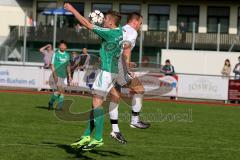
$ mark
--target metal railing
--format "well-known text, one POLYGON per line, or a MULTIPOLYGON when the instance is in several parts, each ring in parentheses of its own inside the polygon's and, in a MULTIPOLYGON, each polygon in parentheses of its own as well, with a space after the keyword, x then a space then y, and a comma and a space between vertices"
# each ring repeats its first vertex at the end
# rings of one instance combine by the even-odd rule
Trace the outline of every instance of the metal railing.
MULTIPOLYGON (((187 32, 183 33, 178 31, 176 32, 169 32, 169 42, 167 42, 168 38, 168 31, 143 31, 143 39, 142 39, 144 47, 155 47, 166 48, 167 43, 169 43, 169 49, 190 49, 195 50, 193 49, 202 50, 228 50, 235 41, 234 46, 232 49, 236 51, 240 50, 240 42, 237 38, 238 36, 237 34, 215 33, 203 33, 187 32)), ((64 39, 70 43, 94 44, 98 44, 99 40, 96 34, 83 28, 78 31, 73 28, 62 27, 57 29, 57 35, 56 40, 59 41, 62 39, 64 39)), ((53 33, 53 27, 28 27, 27 37, 27 41, 40 42, 52 42, 53 38, 52 31, 53 33)), ((20 27, 19 35, 18 40, 22 40, 24 35, 24 27, 20 27)), ((138 38, 137 45, 141 44, 140 43, 140 38, 138 38)))
MULTIPOLYGON (((190 32, 183 32, 179 29, 175 33, 169 30, 170 23, 168 21, 168 27, 167 31, 145 31, 139 32, 140 35, 137 40, 136 47, 140 48, 138 52, 143 54, 143 56, 149 52, 144 48, 158 48, 158 51, 156 51, 155 56, 157 56, 157 53, 162 49, 176 49, 199 50, 205 50, 228 51, 240 51, 240 44, 239 35, 235 34, 231 34, 221 33, 221 28, 224 28, 224 26, 218 25, 218 29, 217 33, 196 33, 196 29, 195 24, 190 25, 193 27, 190 32)), ((26 55, 20 52, 19 55, 26 56, 33 51, 37 52, 39 48, 32 48, 28 46, 35 46, 28 44, 41 43, 53 43, 53 26, 45 26, 27 27, 27 32, 24 26, 11 26, 12 30, 7 39, 1 46, 1 48, 9 47, 8 51, 11 52, 17 47, 19 52, 25 51, 26 55), (27 48, 25 50, 23 49, 24 39, 24 33, 27 33, 26 38, 26 44, 27 48)), ((88 45, 100 45, 99 40, 96 34, 84 28, 79 29, 64 27, 60 28, 57 28, 57 32, 56 37, 57 42, 62 39, 66 40, 69 44, 75 44, 74 48, 77 48, 77 44, 88 45)), ((21 58, 22 61, 29 60, 25 56, 21 58)), ((6 53, 1 50, 1 57, 6 53)), ((139 63, 142 56, 139 56, 139 63)), ((1 60, 5 60, 2 57, 1 60)))

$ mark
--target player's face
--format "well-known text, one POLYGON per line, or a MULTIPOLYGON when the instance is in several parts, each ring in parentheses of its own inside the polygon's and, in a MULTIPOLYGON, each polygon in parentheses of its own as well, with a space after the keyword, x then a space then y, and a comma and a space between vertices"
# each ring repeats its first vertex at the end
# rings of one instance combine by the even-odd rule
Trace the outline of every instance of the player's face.
POLYGON ((49 45, 48 50, 52 50, 52 46, 50 46, 49 45))
POLYGON ((67 48, 66 44, 62 43, 59 45, 59 48, 62 53, 63 52, 67 49, 67 48))
POLYGON ((106 15, 104 20, 104 24, 103 27, 108 28, 112 27, 111 26, 111 22, 112 24, 110 15, 106 15))
POLYGON ((135 23, 136 23, 136 29, 139 30, 141 28, 143 19, 141 17, 138 21, 137 19, 135 23))

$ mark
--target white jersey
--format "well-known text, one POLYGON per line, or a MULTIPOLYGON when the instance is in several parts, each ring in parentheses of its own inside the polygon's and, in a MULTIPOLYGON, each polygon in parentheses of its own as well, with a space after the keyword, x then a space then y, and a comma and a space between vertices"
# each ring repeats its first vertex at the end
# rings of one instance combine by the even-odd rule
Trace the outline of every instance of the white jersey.
POLYGON ((127 24, 128 25, 123 26, 123 40, 126 44, 127 41, 131 46, 131 49, 133 49, 135 45, 138 34, 136 30, 134 28, 127 24))
MULTIPOLYGON (((126 43, 130 45, 131 46, 131 50, 135 47, 136 41, 138 34, 136 30, 134 28, 127 24, 128 25, 123 26, 123 44, 127 44, 126 43)), ((122 55, 119 59, 119 65, 118 63, 119 72, 118 74, 117 83, 122 86, 128 83, 132 78, 129 74, 126 66, 123 65, 123 60, 124 62, 122 55)), ((123 52, 124 51, 120 52, 123 53, 123 52)))

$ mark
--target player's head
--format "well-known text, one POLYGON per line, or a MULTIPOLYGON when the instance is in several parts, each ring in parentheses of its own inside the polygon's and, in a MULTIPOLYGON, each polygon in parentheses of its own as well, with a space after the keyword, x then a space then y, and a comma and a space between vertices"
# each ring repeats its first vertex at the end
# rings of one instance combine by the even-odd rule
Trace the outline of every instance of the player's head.
POLYGON ((61 40, 59 44, 59 48, 61 52, 64 52, 67 48, 67 42, 65 40, 61 40))
POLYGON ((143 19, 142 15, 136 12, 132 12, 132 13, 128 15, 127 21, 127 25, 128 24, 131 26, 137 31, 141 28, 142 23, 143 19))
POLYGON ((72 57, 77 57, 78 53, 74 51, 72 53, 72 57))
POLYGON ((168 58, 165 62, 166 65, 170 65, 171 63, 169 59, 168 58))
POLYGON ((48 51, 52 51, 52 45, 50 43, 47 48, 48 51))
POLYGON ((104 27, 109 28, 115 28, 119 26, 121 19, 121 14, 120 16, 119 12, 113 11, 108 11, 105 15, 104 23, 104 27))
POLYGON ((226 59, 224 65, 227 66, 231 66, 230 61, 229 59, 226 59))
POLYGON ((83 54, 87 54, 87 48, 83 48, 82 51, 83 54))

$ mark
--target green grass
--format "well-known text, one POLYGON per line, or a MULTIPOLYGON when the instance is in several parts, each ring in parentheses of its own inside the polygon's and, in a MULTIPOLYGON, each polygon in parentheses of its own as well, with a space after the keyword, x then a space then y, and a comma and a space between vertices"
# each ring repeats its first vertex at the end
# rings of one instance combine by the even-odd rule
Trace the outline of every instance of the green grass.
MULTIPOLYGON (((121 145, 112 140, 109 136, 111 129, 108 116, 105 117, 104 146, 93 151, 89 152, 74 152, 68 145, 78 139, 85 129, 86 122, 72 121, 73 122, 59 120, 53 112, 46 109, 50 95, 44 95, 21 94, 13 93, 0 93, 0 160, 60 160, 93 159, 115 160, 122 159, 137 160, 141 159, 148 160, 229 160, 237 160, 240 156, 240 107, 221 106, 189 104, 181 104, 166 102, 156 102, 144 101, 143 118, 151 121, 151 128, 145 130, 131 129, 129 126, 129 115, 129 109, 123 102, 120 106, 120 127, 123 134, 128 141, 127 145, 121 145)), ((65 98, 75 100, 72 109, 74 112, 87 110, 91 104, 91 98, 82 98, 78 96, 67 97, 65 98)))

